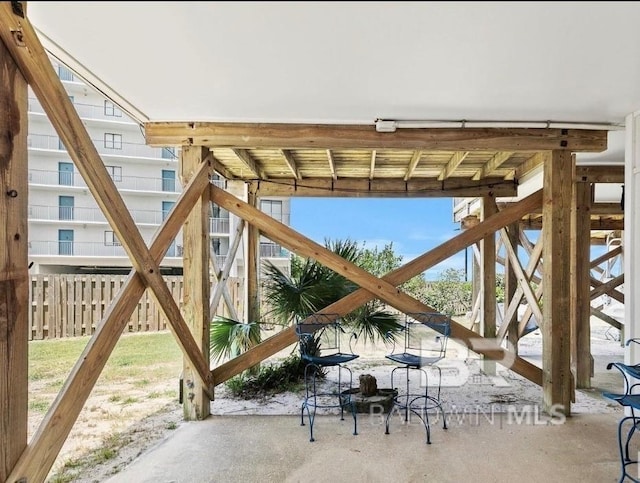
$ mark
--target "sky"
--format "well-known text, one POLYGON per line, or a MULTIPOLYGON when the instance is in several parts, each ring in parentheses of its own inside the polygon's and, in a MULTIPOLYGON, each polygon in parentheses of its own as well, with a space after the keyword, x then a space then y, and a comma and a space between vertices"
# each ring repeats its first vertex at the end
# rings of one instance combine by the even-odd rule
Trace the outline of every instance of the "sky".
MULTIPOLYGON (((396 254, 402 256, 405 263, 443 243, 459 233, 459 224, 453 222, 453 200, 449 198, 310 198, 293 197, 291 201, 290 223, 292 228, 311 239, 324 245, 326 239, 351 239, 370 248, 383 248, 386 244, 391 243, 396 254)), ((465 250, 437 265, 425 273, 426 280, 436 280, 446 268, 465 269, 465 250)), ((472 257, 469 250, 469 262, 472 257)))

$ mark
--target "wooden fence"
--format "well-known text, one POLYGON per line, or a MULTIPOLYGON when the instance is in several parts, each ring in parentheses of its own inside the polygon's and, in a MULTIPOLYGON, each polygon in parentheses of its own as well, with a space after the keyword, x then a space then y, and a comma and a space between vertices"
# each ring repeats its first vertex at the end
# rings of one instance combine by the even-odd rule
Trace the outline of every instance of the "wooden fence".
MULTIPOLYGON (((30 328, 29 339, 34 340, 91 335, 99 324, 113 299, 126 279, 127 275, 98 275, 94 274, 78 275, 49 274, 32 276, 30 289, 31 309, 29 314, 30 328)), ((125 328, 125 332, 149 332, 169 329, 168 321, 150 291, 146 290, 125 328)), ((164 276, 165 280, 177 304, 181 307, 183 292, 182 276, 164 276)), ((241 295, 242 285, 239 280, 230 278, 227 283, 237 310, 241 309, 242 299, 241 295)), ((216 313, 228 316, 226 308, 221 301, 216 313)))

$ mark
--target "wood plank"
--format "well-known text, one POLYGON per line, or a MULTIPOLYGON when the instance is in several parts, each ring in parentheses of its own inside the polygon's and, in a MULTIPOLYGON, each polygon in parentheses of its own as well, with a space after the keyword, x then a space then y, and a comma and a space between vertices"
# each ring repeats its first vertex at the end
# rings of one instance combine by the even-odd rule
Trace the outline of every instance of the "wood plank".
MULTIPOLYGON (((246 261, 246 284, 247 288, 245 305, 247 312, 246 317, 246 322, 260 321, 259 278, 259 262, 260 258, 259 251, 260 228, 252 223, 247 223, 246 228, 247 251, 245 259, 246 261)), ((258 208, 258 197, 254 191, 249 190, 248 195, 247 206, 251 209, 259 212, 258 208)), ((233 195, 228 196, 235 199, 233 195)))
MULTIPOLYGON (((506 328, 507 347, 511 350, 518 354, 518 344, 519 336, 517 326, 514 322, 517 318, 517 310, 509 317, 507 317, 507 310, 504 310, 504 316, 498 337, 504 325, 506 328)), ((503 307, 510 307, 518 287, 517 277, 507 256, 504 264, 505 284, 505 302, 503 307)), ((507 226, 507 231, 509 242, 513 246, 516 253, 518 253, 518 244, 519 225, 517 222, 507 226)))
MULTIPOLYGON (((209 367, 210 327, 209 299, 210 292, 209 269, 210 244, 209 233, 210 203, 208 190, 204 190, 186 219, 183 229, 183 270, 184 298, 182 306, 185 321, 202 356, 209 367)), ((183 414, 185 420, 201 420, 209 416, 210 410, 211 391, 206 380, 202 381, 198 374, 198 369, 186 355, 183 359, 183 389, 185 396, 183 400, 183 414)), ((202 176, 201 166, 206 166, 207 148, 184 146, 181 151, 180 166, 180 178, 187 182, 195 176, 202 176)), ((213 174, 213 169, 209 168, 207 178, 213 174)))
POLYGON ((513 154, 512 152, 498 152, 481 168, 473 175, 472 180, 478 180, 483 179, 491 176, 493 172, 497 169, 509 159, 513 154))
MULTIPOLYGON (((406 313, 432 311, 433 309, 396 289, 398 285, 454 254, 470 244, 484 238, 501 226, 513 222, 521 216, 521 211, 541 203, 541 192, 534 193, 522 201, 517 210, 507 209, 459 235, 439 247, 416 258, 401 268, 390 273, 379 279, 360 268, 346 261, 318 244, 307 239, 290 228, 215 186, 210 186, 211 200, 260 229, 265 235, 296 253, 315 259, 361 286, 358 290, 322 310, 321 313, 342 315, 351 311, 375 297, 379 298, 406 313)), ((511 369, 538 384, 542 383, 541 370, 532 364, 505 351, 494 342, 482 340, 485 346, 477 347, 477 334, 452 321, 452 337, 464 342, 475 351, 509 365, 511 369)), ((212 371, 215 381, 219 383, 271 355, 277 347, 284 348, 296 340, 292 328, 270 338, 256 349, 252 349, 212 371)))
POLYGON ((537 153, 528 159, 517 168, 515 170, 513 177, 515 180, 519 180, 523 178, 532 172, 538 169, 542 166, 544 159, 543 153, 537 153))
POLYGON ((239 320, 238 315, 231 299, 228 289, 227 282, 241 241, 245 226, 245 221, 240 219, 231 243, 227 257, 223 268, 218 275, 217 270, 217 264, 215 261, 215 256, 210 257, 213 265, 214 263, 214 272, 216 272, 217 282, 212 292, 209 306, 211 314, 215 314, 221 297, 226 290, 228 297, 225 302, 233 320, 239 320))
MULTIPOLYGON (((250 170, 253 175, 259 179, 267 179, 267 176, 265 175, 263 167, 259 165, 259 164, 253 157, 246 149, 233 149, 234 153, 241 162, 250 170)), ((184 146, 183 149, 187 147, 188 146, 184 146)))
POLYGON ((297 166, 297 164, 290 150, 280 150, 281 154, 285 161, 294 178, 298 180, 302 179, 302 177, 297 166))
POLYGON ((590 268, 592 269, 596 267, 602 263, 616 256, 621 255, 623 251, 621 245, 615 248, 594 259, 590 263, 590 268))
POLYGON ((529 151, 566 150, 570 152, 601 152, 607 149, 607 132, 594 130, 505 128, 409 129, 399 129, 392 133, 377 132, 374 124, 362 125, 311 124, 259 123, 191 122, 149 122, 144 125, 147 143, 156 146, 199 145, 215 147, 294 149, 392 149, 458 151, 529 151))
POLYGON ((625 330, 623 324, 614 318, 607 315, 602 312, 596 308, 590 307, 590 314, 599 318, 613 327, 621 331, 625 330))
POLYGON ((620 160, 622 164, 618 165, 586 166, 576 166, 576 171, 575 180, 580 182, 597 183, 624 183, 624 160, 620 160))
POLYGON ((454 173, 457 168, 467 156, 470 153, 466 152, 455 152, 437 178, 438 181, 442 181, 450 177, 454 173))
POLYGON ((422 155, 422 151, 414 151, 408 166, 407 167, 406 173, 404 177, 404 181, 408 181, 412 176, 419 162, 422 155))
MULTIPOLYGON (((145 290, 144 280, 136 270, 132 270, 123 286, 107 309, 104 318, 71 371, 63 387, 9 476, 8 481, 17 481, 24 477, 28 481, 44 481, 86 401, 121 334, 131 314, 145 290)), ((196 176, 185 188, 159 230, 153 238, 149 251, 155 262, 159 264, 170 245, 180 230, 182 223, 205 188, 210 184, 207 176, 196 176)))
POLYGON ((573 386, 570 364, 571 345, 570 336, 571 327, 570 292, 571 279, 570 274, 570 231, 573 165, 571 152, 556 150, 545 154, 544 165, 543 203, 544 245, 543 251, 544 269, 544 296, 543 313, 545 322, 542 326, 543 346, 543 402, 545 411, 560 410, 566 415, 570 415, 573 386))
MULTIPOLYGON (((496 234, 492 233, 481 241, 481 254, 482 292, 482 333, 483 337, 494 340, 496 336, 496 234)), ((494 197, 488 195, 483 197, 482 212, 482 218, 486 219, 499 212, 494 197)), ((496 374, 496 369, 495 362, 482 361, 483 370, 486 375, 493 376, 496 374)))
MULTIPOLYGON (((0 41, 0 132, 0 180, 2 191, 0 199, 0 399, 0 481, 9 481, 8 476, 27 444, 28 382, 28 350, 30 301, 29 296, 30 278, 28 272, 27 248, 28 238, 27 220, 28 216, 28 172, 27 133, 28 129, 27 84, 4 44, 8 41, 3 37, 4 43, 0 41)), ((7 2, 6 7, 10 12, 11 4, 7 2)))
POLYGON ((332 180, 336 180, 337 178, 335 163, 333 156, 333 155, 330 149, 327 149, 326 151, 329 168, 331 175, 332 180))
POLYGON ((370 180, 374 179, 375 168, 376 162, 376 157, 377 151, 373 149, 371 153, 370 168, 369 178, 370 180))
POLYGON ((33 281, 33 300, 35 304, 35 311, 34 315, 35 321, 35 339, 41 340, 45 338, 44 308, 44 293, 43 288, 44 276, 37 276, 33 281))
POLYGON ((571 215, 571 272, 572 276, 570 308, 571 316, 571 348, 572 368, 575 375, 576 387, 587 389, 591 387, 592 370, 590 313, 590 272, 588 260, 590 260, 590 229, 591 185, 587 183, 573 183, 573 191, 571 215))
POLYGON ((400 179, 351 179, 342 178, 334 180, 330 178, 306 178, 302 181, 283 179, 262 181, 252 184, 260 197, 278 196, 291 197, 359 197, 394 198, 470 197, 480 197, 490 192, 497 197, 517 195, 517 183, 499 178, 492 178, 478 181, 462 178, 451 178, 441 181, 434 178, 414 178, 407 181, 400 179))
POLYGON ((604 283, 600 282, 592 278, 590 280, 591 284, 595 287, 589 294, 589 299, 593 300, 598 297, 606 294, 624 305, 624 294, 614 289, 624 283, 624 273, 604 283))
POLYGON ((211 151, 209 155, 214 169, 219 175, 229 180, 237 178, 232 172, 223 165, 221 161, 216 158, 211 151))

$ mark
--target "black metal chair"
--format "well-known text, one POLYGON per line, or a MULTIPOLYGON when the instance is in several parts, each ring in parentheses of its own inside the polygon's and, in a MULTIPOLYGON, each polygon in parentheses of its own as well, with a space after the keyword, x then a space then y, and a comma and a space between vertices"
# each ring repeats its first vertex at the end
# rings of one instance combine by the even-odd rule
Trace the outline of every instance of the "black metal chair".
POLYGON ((339 408, 341 420, 344 420, 344 407, 350 408, 354 421, 354 429, 353 434, 357 436, 357 421, 355 403, 352 396, 352 384, 353 380, 352 371, 345 364, 359 357, 351 348, 351 343, 357 334, 353 334, 349 339, 349 353, 341 351, 341 340, 345 333, 341 326, 338 316, 334 314, 315 314, 296 324, 296 333, 298 337, 301 359, 306 363, 304 375, 305 381, 305 396, 301 406, 301 425, 305 426, 304 413, 306 409, 309 420, 310 432, 310 441, 314 442, 313 427, 317 408, 339 408), (325 377, 327 368, 337 368, 338 374, 338 384, 334 386, 335 392, 319 388, 318 380, 325 377), (342 371, 348 371, 348 380, 343 381, 342 371))
POLYGON ((394 399, 393 404, 385 419, 385 434, 389 434, 389 426, 390 418, 395 408, 404 411, 405 422, 408 422, 410 413, 415 414, 422 422, 426 430, 427 444, 431 444, 430 434, 429 411, 435 411, 437 416, 439 411, 443 420, 443 428, 447 430, 446 419, 440 398, 442 379, 442 372, 437 363, 445 358, 448 339, 450 335, 450 317, 439 313, 408 313, 406 317, 403 329, 404 337, 404 346, 402 352, 395 352, 395 344, 390 354, 385 357, 399 365, 391 371, 391 387, 398 392, 394 399), (394 384, 394 376, 396 371, 405 371, 405 386, 404 391, 398 390, 394 384), (421 376, 421 385, 425 390, 419 392, 410 387, 412 370, 421 376), (437 375, 437 386, 430 387, 428 369, 433 368, 437 375))
MULTIPOLYGON (((621 462, 621 476, 619 482, 622 483, 628 478, 632 481, 638 483, 640 480, 629 473, 629 466, 638 464, 638 460, 630 458, 629 445, 632 437, 636 430, 640 428, 640 415, 636 411, 640 411, 640 394, 635 391, 636 387, 640 386, 640 377, 640 364, 630 365, 616 362, 607 364, 607 369, 615 368, 622 373, 624 384, 624 393, 616 393, 604 392, 603 396, 616 402, 625 407, 630 409, 630 416, 625 416, 619 421, 618 428, 618 439, 619 451, 621 462), (624 427, 630 423, 625 435, 624 427)), ((633 343, 640 344, 640 339, 627 339, 626 345, 633 343)))

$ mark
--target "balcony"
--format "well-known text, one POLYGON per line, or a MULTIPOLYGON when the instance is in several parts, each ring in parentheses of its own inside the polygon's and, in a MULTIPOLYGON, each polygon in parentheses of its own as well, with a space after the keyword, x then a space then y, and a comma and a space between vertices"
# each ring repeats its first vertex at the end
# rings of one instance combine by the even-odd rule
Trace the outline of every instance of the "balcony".
POLYGON ((230 234, 230 222, 229 218, 210 218, 210 234, 230 234))
MULTIPOLYGON (((124 123, 132 125, 136 124, 119 109, 114 106, 105 107, 104 105, 96 105, 77 103, 74 102, 73 104, 80 118, 90 120, 103 120, 111 122, 115 122, 124 123)), ((29 113, 46 114, 38 99, 30 97, 28 100, 28 109, 29 113)))
MULTIPOLYGON (((175 159, 167 154, 167 149, 163 148, 154 148, 141 143, 119 142, 113 142, 113 147, 106 145, 104 139, 97 140, 93 139, 92 141, 101 155, 110 155, 157 159, 175 159)), ((35 149, 50 150, 66 152, 66 148, 58 136, 37 134, 29 134, 27 139, 29 149, 35 149)))
MULTIPOLYGON (((180 186, 174 179, 145 177, 126 176, 122 176, 114 180, 116 187, 120 190, 146 191, 161 192, 172 192, 176 193, 180 191, 180 186)), ((54 186, 69 186, 86 188, 87 186, 81 175, 77 172, 38 170, 29 170, 29 184, 36 184, 54 186)))
POLYGON ((271 243, 260 243, 260 257, 265 258, 289 258, 289 251, 277 244, 271 243))
MULTIPOLYGON (((38 205, 29 205, 28 212, 28 217, 29 221, 73 221, 83 223, 107 223, 106 219, 99 208, 38 205)), ((160 225, 167 214, 161 210, 130 210, 131 216, 136 224, 141 224, 160 225)))
MULTIPOLYGON (((30 241, 28 253, 31 256, 65 256, 88 257, 128 257, 126 252, 121 245, 106 245, 101 242, 83 242, 61 241, 30 241)), ((167 252, 166 257, 182 257, 182 246, 173 244, 167 252)))

